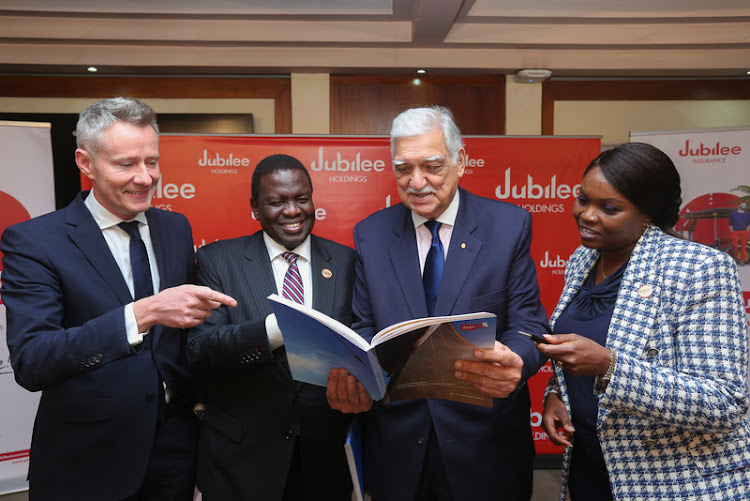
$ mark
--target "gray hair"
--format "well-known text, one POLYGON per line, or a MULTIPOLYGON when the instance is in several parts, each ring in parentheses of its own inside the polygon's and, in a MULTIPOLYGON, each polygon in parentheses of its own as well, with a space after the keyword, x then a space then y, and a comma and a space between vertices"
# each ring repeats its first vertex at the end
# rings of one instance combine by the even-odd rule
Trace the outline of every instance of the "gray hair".
POLYGON ((393 120, 390 136, 392 158, 395 152, 395 141, 400 138, 417 136, 427 133, 436 128, 440 128, 443 133, 446 146, 452 157, 454 163, 458 161, 458 150, 464 146, 463 140, 450 109, 440 106, 429 106, 431 107, 414 108, 404 111, 393 120))
POLYGON ((77 147, 85 150, 92 154, 98 153, 102 146, 102 137, 108 128, 117 123, 122 122, 141 127, 151 126, 158 135, 159 131, 156 121, 156 114, 150 106, 135 98, 123 97, 117 97, 95 102, 80 113, 76 129, 76 137, 77 147))

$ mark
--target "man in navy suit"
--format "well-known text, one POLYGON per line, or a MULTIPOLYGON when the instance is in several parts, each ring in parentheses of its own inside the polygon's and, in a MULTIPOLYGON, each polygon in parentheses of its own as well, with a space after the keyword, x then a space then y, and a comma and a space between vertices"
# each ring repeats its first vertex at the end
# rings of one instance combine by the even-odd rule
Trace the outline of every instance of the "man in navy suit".
POLYGON ((525 382, 544 363, 534 345, 516 332, 520 330, 537 333, 547 332, 547 318, 540 301, 534 263, 530 256, 531 217, 528 212, 510 204, 476 196, 458 187, 466 162, 462 138, 449 109, 437 107, 406 110, 395 119, 390 133, 394 171, 401 203, 371 215, 355 227, 354 236, 357 257, 353 309, 359 320, 353 327, 366 337, 393 323, 414 318, 485 311, 497 314, 497 339, 494 349, 476 349, 474 359, 455 362, 456 377, 470 382, 494 398, 492 409, 434 398, 374 404, 359 383, 343 369, 334 369, 329 379, 328 398, 331 406, 346 412, 362 412, 372 408, 367 418, 365 456, 366 485, 375 501, 529 500, 532 489, 534 447, 530 427, 530 401, 525 382), (423 281, 423 273, 432 246, 437 248, 443 268, 435 291, 423 281), (435 241, 429 227, 435 226, 435 241))
POLYGON ((192 501, 198 425, 192 411, 195 400, 192 379, 185 357, 185 329, 202 323, 219 304, 237 304, 232 298, 201 286, 189 285, 195 267, 191 229, 184 215, 149 208, 159 179, 158 129, 152 108, 133 98, 116 98, 94 103, 81 113, 77 127, 76 164, 92 182, 93 190, 80 193, 68 207, 7 228, 2 234, 3 268, 2 299, 7 308, 7 341, 17 382, 30 391, 42 391, 33 434, 29 466, 30 500, 129 500, 192 501), (135 222, 133 236, 119 225, 135 222), (131 265, 131 258, 138 256, 143 266, 131 265))
POLYGON ((350 501, 352 490, 344 450, 345 435, 351 416, 332 410, 328 405, 324 388, 294 381, 289 368, 283 340, 267 298, 272 293, 285 294, 288 273, 295 272, 293 299, 350 325, 353 320, 351 305, 355 255, 353 249, 311 234, 315 221, 312 184, 305 166, 294 157, 278 154, 262 159, 253 173, 251 186, 253 214, 263 229, 252 235, 212 243, 197 250, 198 282, 239 298, 237 309, 219 308, 208 321, 189 332, 189 357, 206 380, 207 398, 199 451, 198 486, 207 501, 243 500, 264 501, 350 501))

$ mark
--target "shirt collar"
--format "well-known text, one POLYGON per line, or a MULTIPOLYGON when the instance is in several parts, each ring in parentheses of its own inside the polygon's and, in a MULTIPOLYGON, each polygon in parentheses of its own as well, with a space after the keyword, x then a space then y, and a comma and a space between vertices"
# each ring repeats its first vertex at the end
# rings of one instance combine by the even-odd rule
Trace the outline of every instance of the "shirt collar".
POLYGON ((311 245, 310 241, 311 239, 310 235, 297 247, 291 251, 274 240, 264 231, 263 233, 264 242, 268 251, 270 260, 272 261, 283 253, 286 252, 292 252, 297 254, 308 262, 311 262, 311 245))
MULTIPOLYGON (((460 200, 459 190, 457 189, 452 201, 444 212, 435 219, 444 225, 455 226, 460 200)), ((419 215, 412 211, 411 210, 412 219, 415 229, 429 220, 429 219, 419 215)))
MULTIPOLYGON (((86 198, 84 203, 91 213, 99 228, 103 230, 117 225, 124 220, 113 214, 103 206, 100 203, 96 197, 93 189, 86 198)), ((148 224, 146 216, 144 212, 142 212, 137 214, 133 220, 143 224, 148 224)))

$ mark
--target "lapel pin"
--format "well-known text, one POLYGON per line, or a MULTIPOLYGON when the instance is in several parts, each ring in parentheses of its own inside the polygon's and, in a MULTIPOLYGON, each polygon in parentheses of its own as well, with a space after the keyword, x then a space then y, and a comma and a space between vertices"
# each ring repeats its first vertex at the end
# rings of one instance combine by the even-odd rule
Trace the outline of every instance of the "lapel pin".
POLYGON ((464 243, 462 243, 461 246, 462 249, 465 249, 466 248, 466 244, 464 243))
POLYGON ((645 284, 638 289, 638 295, 642 298, 647 298, 651 296, 653 292, 653 288, 651 285, 645 284))
POLYGON ((329 279, 332 277, 332 272, 330 269, 326 268, 322 270, 321 273, 324 278, 329 279))

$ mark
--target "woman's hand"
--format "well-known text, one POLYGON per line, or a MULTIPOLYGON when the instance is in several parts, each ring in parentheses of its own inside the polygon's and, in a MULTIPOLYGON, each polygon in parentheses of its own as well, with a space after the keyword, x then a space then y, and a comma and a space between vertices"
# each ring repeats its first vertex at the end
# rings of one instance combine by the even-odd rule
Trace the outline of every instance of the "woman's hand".
POLYGON ((542 419, 542 427, 552 441, 555 445, 572 446, 572 439, 575 429, 572 424, 568 413, 563 403, 560 399, 557 394, 551 393, 546 397, 542 419))
POLYGON ((585 337, 575 334, 560 334, 558 335, 544 335, 550 344, 536 343, 536 347, 540 352, 548 357, 562 369, 573 376, 592 376, 603 375, 607 372, 610 362, 610 353, 609 349, 585 337))

